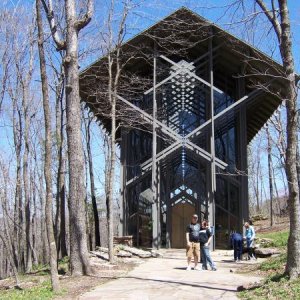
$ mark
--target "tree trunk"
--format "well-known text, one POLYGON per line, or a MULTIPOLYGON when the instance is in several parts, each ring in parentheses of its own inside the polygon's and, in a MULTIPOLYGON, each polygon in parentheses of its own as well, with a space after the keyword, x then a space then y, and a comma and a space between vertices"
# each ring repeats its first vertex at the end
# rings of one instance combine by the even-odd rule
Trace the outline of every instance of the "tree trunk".
POLYGON ((14 240, 13 244, 14 250, 14 258, 16 266, 19 271, 25 271, 24 260, 24 254, 23 239, 24 235, 22 230, 23 222, 24 222, 23 217, 22 187, 21 189, 22 181, 21 159, 22 139, 22 126, 20 112, 18 108, 16 99, 13 99, 13 126, 14 146, 16 150, 16 179, 15 198, 14 221, 14 240), (15 117, 17 113, 18 117, 15 117))
POLYGON ((270 133, 268 124, 267 123, 266 130, 267 137, 268 143, 267 149, 268 157, 268 167, 269 181, 269 185, 270 203, 270 226, 273 226, 273 174, 272 169, 273 171, 272 154, 272 145, 270 133))
POLYGON ((96 199, 95 188, 94 178, 93 163, 93 159, 91 150, 91 146, 90 127, 91 121, 89 118, 88 123, 88 124, 86 128, 87 144, 87 150, 89 167, 90 185, 91 195, 93 210, 94 221, 95 239, 95 246, 100 246, 100 228, 98 211, 96 199))
MULTIPOLYGON (((16 266, 14 262, 12 251, 11 251, 8 239, 6 238, 8 237, 3 237, 1 233, 0 234, 0 238, 2 241, 5 249, 6 249, 8 256, 8 260, 12 268, 14 277, 15 277, 16 285, 17 286, 19 286, 20 282, 19 280, 18 273, 16 266)), ((8 276, 7 272, 8 273, 6 269, 6 276, 7 274, 8 276)), ((0 278, 1 280, 1 276, 0 278)))
POLYGON ((32 202, 33 205, 32 210, 33 208, 32 220, 31 228, 32 226, 32 248, 33 264, 34 266, 38 266, 39 262, 38 260, 37 249, 38 249, 37 244, 37 239, 36 214, 37 209, 36 204, 36 185, 34 179, 35 178, 37 178, 36 174, 36 170, 35 170, 37 165, 36 162, 36 157, 35 160, 35 166, 34 170, 31 170, 30 180, 31 192, 33 203, 32 202))
POLYGON ((292 280, 300 275, 300 210, 299 187, 297 175, 297 165, 296 161, 297 157, 297 123, 298 119, 297 106, 297 92, 295 66, 292 51, 292 42, 290 28, 290 21, 288 9, 287 0, 278 0, 279 8, 279 17, 277 17, 278 12, 268 10, 268 9, 263 0, 256 0, 271 23, 278 38, 280 52, 283 64, 283 68, 285 73, 286 84, 286 88, 284 92, 284 99, 286 100, 287 126, 287 132, 286 163, 285 168, 288 182, 289 200, 290 232, 288 242, 287 260, 286 271, 292 280))
POLYGON ((116 127, 115 112, 115 99, 113 81, 113 73, 112 69, 113 65, 113 59, 110 53, 108 55, 109 76, 108 91, 109 98, 111 105, 111 112, 110 116, 111 118, 111 136, 109 140, 109 150, 108 155, 109 157, 106 175, 106 201, 107 215, 108 237, 108 248, 109 260, 112 264, 114 262, 113 245, 113 188, 115 164, 115 131, 116 127))
POLYGON ((63 257, 68 256, 68 252, 66 240, 66 202, 65 181, 65 164, 66 164, 64 155, 62 150, 60 161, 61 160, 60 190, 59 192, 60 196, 60 238, 59 236, 60 244, 61 256, 63 257))
MULTIPOLYGON (((15 262, 14 263, 13 251, 12 238, 11 240, 10 228, 8 220, 9 220, 8 213, 9 215, 8 200, 8 195, 7 190, 8 184, 7 180, 8 176, 8 172, 4 168, 0 162, 1 169, 4 182, 3 189, 3 196, 1 192, 1 195, 0 202, 2 210, 2 222, 3 226, 1 231, 3 230, 3 234, 2 236, 2 232, 0 232, 0 239, 2 240, 3 244, 6 249, 8 255, 7 256, 8 261, 12 268, 16 283, 17 287, 19 285, 19 281, 18 274, 15 262)), ((7 269, 6 271, 6 275, 8 275, 7 269)))
POLYGON ((90 22, 93 11, 93 0, 87 0, 87 11, 81 19, 77 19, 75 0, 65 0, 65 10, 66 40, 61 40, 59 33, 60 28, 55 22, 52 1, 49 0, 47 5, 45 0, 41 0, 45 9, 53 38, 57 46, 58 50, 66 50, 66 54, 64 60, 64 65, 66 80, 66 84, 65 88, 66 94, 66 113, 67 119, 66 124, 67 128, 69 175, 69 199, 68 204, 69 208, 70 240, 70 267, 72 275, 81 275, 90 273, 90 267, 88 253, 85 220, 85 211, 84 202, 85 198, 84 181, 84 166, 81 133, 80 105, 78 63, 78 32, 90 22))
POLYGON ((299 141, 297 144, 296 162, 297 174, 298 182, 299 190, 300 188, 300 154, 299 145, 299 141))
POLYGON ((58 255, 61 254, 61 257, 64 257, 68 255, 67 247, 66 242, 66 235, 65 212, 65 160, 63 148, 64 144, 64 133, 62 124, 64 120, 63 105, 63 89, 64 75, 62 71, 60 80, 61 84, 57 86, 56 93, 56 134, 58 158, 57 188, 57 194, 56 199, 57 207, 55 225, 56 231, 57 251, 58 255))
POLYGON ((26 238, 26 273, 31 272, 32 268, 32 260, 31 237, 31 205, 29 189, 29 176, 28 167, 29 145, 29 125, 28 98, 28 92, 27 87, 24 87, 23 96, 23 101, 24 125, 24 140, 25 146, 23 158, 23 180, 24 190, 25 202, 25 206, 26 238))
POLYGON ((74 0, 65 0, 65 7, 67 24, 66 45, 66 54, 64 63, 65 67, 66 81, 66 103, 67 125, 68 150, 69 160, 69 203, 70 225, 70 262, 72 275, 77 275, 90 274, 90 267, 88 255, 86 230, 84 201, 85 197, 84 182, 84 166, 81 133, 80 110, 79 82, 78 71, 78 30, 76 26, 76 9, 74 0))
POLYGON ((290 231, 288 242, 288 249, 286 270, 291 279, 296 278, 300 275, 300 213, 299 190, 296 165, 297 141, 297 95, 296 78, 293 55, 292 54, 292 43, 290 29, 290 22, 288 9, 286 0, 279 0, 280 13, 281 19, 281 27, 282 33, 280 41, 280 49, 287 80, 286 88, 287 124, 287 139, 286 162, 286 169, 288 182, 289 196, 290 229, 290 231))
POLYGON ((38 44, 40 63, 40 67, 42 87, 43 103, 45 126, 45 158, 44 171, 46 186, 46 203, 45 208, 46 224, 50 255, 50 267, 52 288, 55 292, 59 289, 59 285, 57 267, 57 253, 53 229, 52 212, 52 194, 51 155, 51 114, 49 100, 48 85, 48 81, 46 71, 46 63, 43 44, 44 44, 44 40, 43 27, 41 13, 41 5, 40 0, 36 0, 36 12, 37 16, 38 36, 38 44))
POLYGON ((44 264, 48 264, 50 260, 49 248, 48 241, 46 226, 45 213, 45 197, 43 180, 43 176, 39 173, 38 178, 39 176, 39 194, 41 209, 40 223, 42 244, 42 252, 43 256, 42 260, 44 264))
POLYGON ((108 178, 107 201, 106 199, 107 205, 107 213, 108 235, 108 239, 109 259, 112 264, 114 262, 113 245, 113 237, 114 233, 113 228, 114 223, 113 220, 113 193, 114 187, 115 165, 116 156, 115 151, 115 132, 116 128, 115 115, 115 103, 112 104, 111 115, 111 122, 112 126, 110 142, 110 158, 108 172, 108 178))

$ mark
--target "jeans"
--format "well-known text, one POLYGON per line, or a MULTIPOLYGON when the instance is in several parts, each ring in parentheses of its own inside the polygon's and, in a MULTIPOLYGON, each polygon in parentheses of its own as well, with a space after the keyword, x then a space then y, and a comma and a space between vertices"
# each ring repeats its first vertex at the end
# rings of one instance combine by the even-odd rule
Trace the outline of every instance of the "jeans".
POLYGON ((234 260, 241 260, 242 254, 242 249, 243 243, 242 239, 234 239, 233 242, 234 256, 234 260))
POLYGON ((253 240, 249 239, 251 238, 247 238, 246 241, 247 245, 248 259, 255 258, 254 247, 253 248, 254 244, 253 240))
POLYGON ((200 247, 201 255, 202 265, 202 269, 206 269, 207 271, 207 262, 210 265, 211 269, 215 269, 216 268, 215 265, 210 256, 210 251, 209 246, 202 246, 200 247))

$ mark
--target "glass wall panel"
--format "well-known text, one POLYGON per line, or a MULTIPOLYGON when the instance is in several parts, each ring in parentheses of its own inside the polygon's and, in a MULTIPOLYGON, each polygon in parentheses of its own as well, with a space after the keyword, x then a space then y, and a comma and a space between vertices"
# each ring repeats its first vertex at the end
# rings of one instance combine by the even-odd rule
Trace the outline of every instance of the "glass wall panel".
POLYGON ((237 140, 236 139, 236 131, 235 127, 230 127, 226 129, 222 128, 219 128, 219 130, 216 130, 215 147, 215 156, 228 164, 227 170, 231 172, 235 172, 237 158, 236 155, 237 154, 236 149, 236 144, 237 140))
POLYGON ((127 153, 127 181, 141 174, 141 169, 139 165, 151 157, 152 153, 152 137, 149 133, 134 129, 128 133, 128 149, 131 149, 127 153))
POLYGON ((228 195, 227 182, 222 178, 218 176, 217 178, 216 187, 215 200, 216 204, 227 210, 228 210, 228 195))
POLYGON ((215 229, 216 247, 219 248, 227 248, 228 246, 229 235, 228 218, 228 213, 222 209, 220 207, 216 206, 215 213, 215 218, 216 222, 215 229))
POLYGON ((236 186, 232 184, 230 184, 229 193, 230 212, 230 213, 236 216, 239 216, 239 188, 236 186))
POLYGON ((234 100, 229 96, 225 93, 222 93, 222 94, 216 91, 214 91, 214 115, 215 115, 222 111, 233 103, 234 103, 234 100))

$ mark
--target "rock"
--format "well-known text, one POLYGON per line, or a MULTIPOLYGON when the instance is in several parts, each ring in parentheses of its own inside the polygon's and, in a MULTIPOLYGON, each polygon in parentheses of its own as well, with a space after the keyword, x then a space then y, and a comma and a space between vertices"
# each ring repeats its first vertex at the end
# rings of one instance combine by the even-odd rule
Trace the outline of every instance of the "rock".
POLYGON ((255 282, 253 283, 252 283, 244 285, 238 286, 237 289, 238 292, 246 290, 253 290, 251 289, 259 288, 261 285, 260 286, 259 282, 255 282))
POLYGON ((117 252, 117 256, 120 257, 132 257, 132 253, 125 251, 121 250, 117 252))
POLYGON ((274 248, 257 248, 259 249, 255 249, 255 253, 257 257, 267 257, 271 256, 275 254, 280 254, 280 251, 278 249, 274 248))
POLYGON ((109 258, 108 254, 103 252, 97 251, 91 251, 89 252, 93 255, 91 256, 95 256, 101 259, 108 260, 109 260, 109 258))
POLYGON ((159 257, 163 257, 163 255, 159 252, 155 250, 151 250, 151 253, 152 257, 158 258, 159 257))
POLYGON ((256 238, 255 241, 255 243, 259 244, 259 247, 258 246, 257 244, 257 248, 262 247, 264 248, 268 248, 273 246, 273 240, 268 238, 256 238))
POLYGON ((108 248, 102 247, 97 246, 96 249, 96 251, 107 253, 108 253, 108 248))
POLYGON ((268 220, 268 217, 262 214, 258 214, 251 217, 252 222, 253 221, 266 220, 268 220))
POLYGON ((137 256, 141 258, 147 258, 152 257, 152 256, 151 252, 142 250, 141 249, 133 248, 126 246, 124 246, 123 249, 125 251, 132 253, 132 254, 137 256))

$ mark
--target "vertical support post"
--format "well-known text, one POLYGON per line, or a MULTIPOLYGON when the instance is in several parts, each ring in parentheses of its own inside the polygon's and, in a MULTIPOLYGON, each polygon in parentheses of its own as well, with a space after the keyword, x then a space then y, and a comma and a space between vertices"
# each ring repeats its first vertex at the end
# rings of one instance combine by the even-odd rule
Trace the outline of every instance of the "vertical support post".
POLYGON ((156 53, 156 49, 154 49, 153 70, 153 117, 152 140, 152 184, 151 184, 153 194, 152 213, 152 247, 154 248, 158 248, 158 220, 159 218, 158 212, 157 185, 157 164, 156 160, 157 146, 156 120, 157 114, 156 91, 156 66, 157 62, 156 53))
POLYGON ((167 168, 167 174, 170 174, 170 176, 166 176, 166 187, 165 202, 167 207, 166 208, 166 248, 171 248, 171 244, 172 224, 172 211, 170 195, 170 183, 171 169, 169 165, 167 168))
POLYGON ((157 166, 157 170, 156 175, 157 175, 156 179, 157 185, 157 249, 160 249, 161 247, 161 224, 162 220, 161 207, 161 197, 160 199, 161 192, 161 188, 160 171, 160 167, 158 163, 157 166))
POLYGON ((119 214, 120 218, 118 226, 118 236, 124 236, 124 230, 125 212, 125 208, 124 210, 125 203, 124 190, 125 192, 126 184, 124 178, 124 169, 126 164, 124 164, 124 151, 126 151, 126 149, 124 149, 124 144, 123 139, 124 137, 123 128, 121 128, 121 158, 120 177, 120 181, 121 185, 120 187, 119 206, 119 214))
POLYGON ((127 189, 126 185, 127 171, 126 167, 127 163, 127 157, 128 149, 127 138, 128 136, 126 132, 124 132, 124 128, 122 128, 121 131, 121 159, 120 180, 121 185, 120 190, 120 215, 119 236, 123 236, 128 234, 128 204, 127 202, 128 200, 126 195, 127 189))
MULTIPOLYGON (((212 49, 213 33, 211 33, 211 35, 209 39, 209 74, 211 87, 210 88, 210 107, 211 129, 210 143, 211 159, 211 202, 209 206, 209 213, 211 225, 215 226, 215 201, 216 181, 216 177, 215 154, 215 138, 214 129, 215 131, 214 124, 214 91, 213 87, 214 83, 213 70, 213 54, 212 49)), ((215 236, 214 234, 212 248, 215 249, 215 236)))
MULTIPOLYGON (((238 126, 239 130, 239 134, 238 135, 239 139, 238 143, 239 147, 238 159, 239 157, 239 169, 245 174, 240 176, 239 204, 239 226, 241 231, 243 228, 243 224, 249 217, 248 184, 247 167, 248 169, 247 154, 248 156, 247 149, 247 134, 246 121, 246 108, 243 104, 239 111, 239 122, 238 126)), ((238 97, 240 98, 245 95, 245 78, 238 78, 238 97)), ((240 72, 243 74, 244 69, 240 72)))

